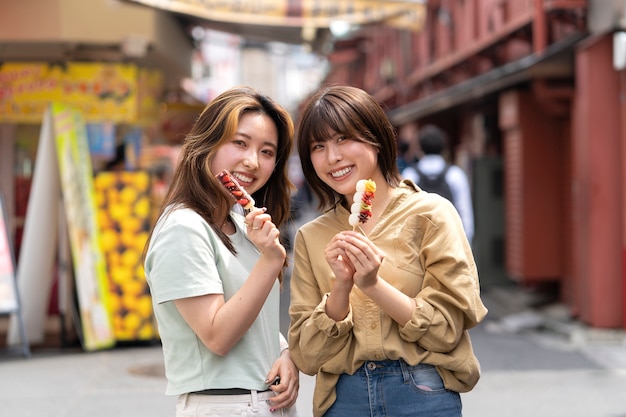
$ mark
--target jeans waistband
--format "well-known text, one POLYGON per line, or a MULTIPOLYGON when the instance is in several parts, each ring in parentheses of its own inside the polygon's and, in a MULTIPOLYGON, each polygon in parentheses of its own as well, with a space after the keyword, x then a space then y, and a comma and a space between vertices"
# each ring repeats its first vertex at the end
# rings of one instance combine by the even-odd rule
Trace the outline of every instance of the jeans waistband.
POLYGON ((402 359, 398 360, 388 360, 372 361, 366 360, 362 366, 361 366, 360 370, 368 373, 391 372, 400 372, 414 370, 419 369, 423 369, 432 368, 433 365, 422 363, 415 365, 409 365, 402 359))

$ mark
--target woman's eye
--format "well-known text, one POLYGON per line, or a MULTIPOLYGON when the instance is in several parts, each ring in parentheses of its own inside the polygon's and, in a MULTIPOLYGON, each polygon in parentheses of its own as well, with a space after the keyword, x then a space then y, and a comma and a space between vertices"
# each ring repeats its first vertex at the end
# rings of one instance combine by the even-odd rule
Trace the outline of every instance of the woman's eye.
POLYGON ((273 150, 269 149, 261 151, 263 154, 269 157, 273 157, 275 156, 275 152, 273 150))
POLYGON ((311 146, 311 151, 315 151, 316 150, 324 148, 322 147, 324 146, 320 143, 313 143, 311 146))
POLYGON ((341 136, 337 137, 337 142, 341 142, 348 139, 347 136, 341 136))

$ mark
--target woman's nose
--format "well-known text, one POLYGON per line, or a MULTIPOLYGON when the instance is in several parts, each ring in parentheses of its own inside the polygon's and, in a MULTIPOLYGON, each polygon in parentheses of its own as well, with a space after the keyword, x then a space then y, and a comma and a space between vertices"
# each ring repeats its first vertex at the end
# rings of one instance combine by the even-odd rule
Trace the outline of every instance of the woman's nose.
POLYGON ((335 163, 342 160, 342 155, 338 148, 333 145, 329 145, 331 146, 327 146, 328 153, 327 154, 329 163, 335 163))
POLYGON ((258 165, 258 159, 255 153, 254 152, 250 152, 246 157, 243 162, 244 166, 251 168, 256 168, 258 165))

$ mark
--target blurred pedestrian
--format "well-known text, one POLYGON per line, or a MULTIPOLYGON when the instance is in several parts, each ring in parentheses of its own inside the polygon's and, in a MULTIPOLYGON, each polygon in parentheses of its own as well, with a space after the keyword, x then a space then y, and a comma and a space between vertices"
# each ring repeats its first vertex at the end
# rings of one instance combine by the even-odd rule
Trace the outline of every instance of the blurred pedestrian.
POLYGON ((397 162, 398 170, 402 177, 404 169, 417 163, 419 146, 418 141, 418 132, 416 123, 413 122, 402 125, 398 130, 397 149, 397 162))
POLYGON ((311 98, 301 112, 297 133, 297 145, 304 173, 325 212, 299 229, 296 235, 291 290, 289 342, 292 358, 304 373, 316 376, 313 411, 315 416, 338 417, 381 415, 431 417, 461 417, 461 393, 471 390, 479 380, 480 366, 472 348, 468 331, 485 317, 487 311, 481 300, 476 266, 458 214, 450 202, 439 196, 423 192, 409 180, 401 180, 397 169, 394 130, 379 104, 367 93, 354 87, 336 86, 322 89, 311 98), (354 231, 349 219, 357 182, 362 179, 371 179, 377 184, 369 219, 354 231))
POLYGON ((153 300, 153 306, 163 347, 167 383, 166 394, 178 395, 176 416, 236 415, 241 416, 296 416, 295 404, 299 387, 299 372, 290 356, 287 343, 279 329, 279 294, 287 254, 279 239, 279 228, 289 215, 289 199, 292 186, 287 174, 287 163, 292 146, 293 124, 288 112, 269 98, 247 87, 235 87, 221 94, 206 106, 185 138, 180 159, 162 207, 159 219, 152 232, 145 258, 145 269, 153 300), (246 215, 216 177, 225 168, 256 199, 256 206, 246 215))
POLYGON ((452 201, 458 211, 461 218, 468 241, 472 243, 474 232, 474 216, 470 184, 465 171, 457 165, 448 163, 443 156, 448 147, 448 141, 447 136, 443 130, 433 125, 425 125, 419 131, 419 144, 423 155, 416 164, 409 166, 402 172, 402 176, 411 180, 427 191, 432 192, 438 192, 443 185, 448 190, 439 193, 452 201))

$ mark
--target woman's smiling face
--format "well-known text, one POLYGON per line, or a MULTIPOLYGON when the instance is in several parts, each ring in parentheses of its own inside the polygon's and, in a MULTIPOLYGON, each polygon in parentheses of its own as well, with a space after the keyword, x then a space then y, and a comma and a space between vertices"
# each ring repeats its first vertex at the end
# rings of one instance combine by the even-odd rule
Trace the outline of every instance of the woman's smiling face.
POLYGON ((269 180, 275 167, 277 154, 278 140, 278 134, 276 126, 272 119, 264 113, 256 112, 247 112, 242 115, 239 121, 236 133, 219 148, 211 162, 211 172, 217 173, 224 169, 228 169, 241 185, 251 194, 259 190, 269 180))
POLYGON ((350 202, 354 193, 357 181, 361 179, 377 178, 381 175, 378 163, 378 152, 377 148, 367 143, 347 137, 346 135, 329 130, 328 139, 324 138, 310 143, 311 161, 318 177, 325 183, 337 192, 347 197, 350 202))

